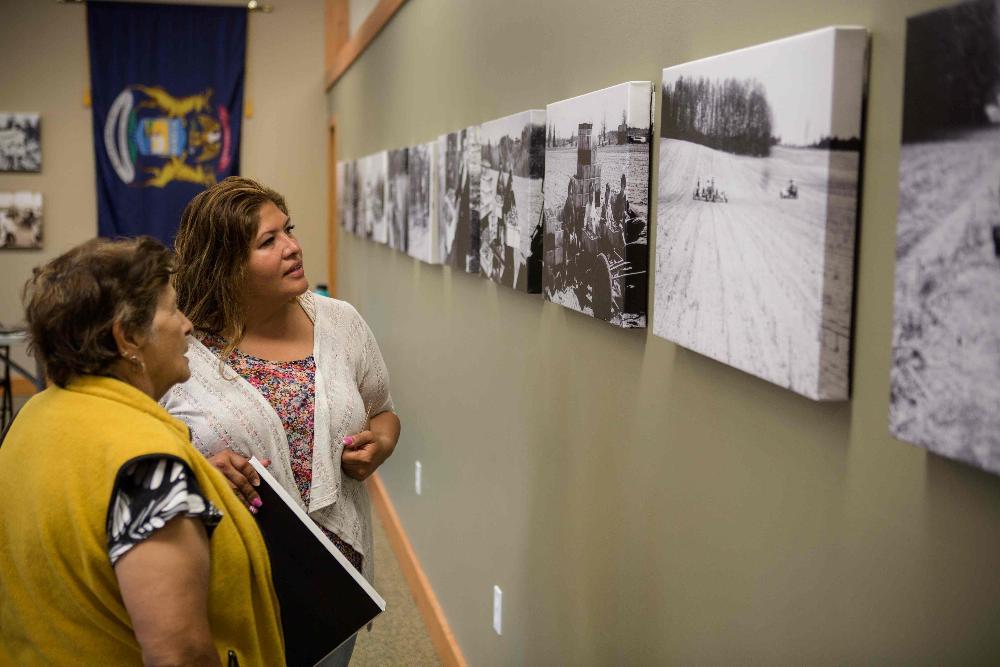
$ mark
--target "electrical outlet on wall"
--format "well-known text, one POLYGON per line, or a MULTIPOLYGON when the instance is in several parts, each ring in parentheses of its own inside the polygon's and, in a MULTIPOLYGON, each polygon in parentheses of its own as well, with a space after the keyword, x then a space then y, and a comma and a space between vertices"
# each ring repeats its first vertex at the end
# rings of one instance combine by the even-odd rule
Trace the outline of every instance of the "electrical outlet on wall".
POLYGON ((493 628, 498 635, 502 635, 502 592, 499 586, 494 585, 493 590, 493 628))
POLYGON ((420 496, 422 492, 422 466, 420 461, 416 461, 415 466, 415 493, 420 496))

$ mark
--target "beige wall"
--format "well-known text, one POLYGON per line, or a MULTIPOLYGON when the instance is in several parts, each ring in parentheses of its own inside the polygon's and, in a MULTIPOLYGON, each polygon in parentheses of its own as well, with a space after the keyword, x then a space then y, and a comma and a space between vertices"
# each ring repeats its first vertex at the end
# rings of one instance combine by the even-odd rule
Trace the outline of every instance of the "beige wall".
POLYGON ((342 158, 431 139, 440 133, 634 78, 657 80, 665 66, 832 24, 860 24, 872 29, 873 45, 858 282, 853 401, 820 405, 640 331, 625 331, 455 271, 422 265, 388 249, 345 234, 337 255, 341 296, 357 304, 379 337, 393 377, 393 392, 404 426, 398 450, 381 471, 406 528, 470 664, 959 664, 1000 659, 1000 576, 994 563, 1000 550, 1000 479, 894 440, 887 435, 892 294, 905 16, 943 4, 936 0, 861 1, 714 0, 659 2, 410 0, 329 94, 329 112, 337 118, 342 158), (504 636, 490 629, 492 585, 504 588, 504 636), (413 461, 423 463, 423 496, 413 494, 413 461))
MULTIPOLYGON (((20 289, 33 267, 96 235, 96 204, 91 112, 83 106, 83 94, 89 87, 85 7, 38 0, 3 0, 0 22, 0 111, 41 112, 43 168, 41 175, 0 173, 0 191, 28 189, 43 192, 45 249, 32 251, 0 251, 0 323, 21 321, 20 289)), ((323 83, 323 0, 298 0, 277 4, 273 14, 250 14, 247 60, 247 98, 252 102, 253 118, 243 120, 242 174, 260 179, 286 195, 306 256, 306 267, 311 283, 327 281, 326 171, 326 122, 323 83)))

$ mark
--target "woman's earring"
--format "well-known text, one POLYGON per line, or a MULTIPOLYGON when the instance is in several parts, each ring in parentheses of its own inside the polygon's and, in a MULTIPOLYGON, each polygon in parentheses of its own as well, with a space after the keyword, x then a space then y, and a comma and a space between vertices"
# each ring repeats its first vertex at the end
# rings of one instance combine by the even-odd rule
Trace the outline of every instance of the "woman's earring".
POLYGON ((131 363, 138 365, 143 372, 145 371, 145 366, 144 361, 139 358, 136 354, 131 354, 126 357, 131 363))

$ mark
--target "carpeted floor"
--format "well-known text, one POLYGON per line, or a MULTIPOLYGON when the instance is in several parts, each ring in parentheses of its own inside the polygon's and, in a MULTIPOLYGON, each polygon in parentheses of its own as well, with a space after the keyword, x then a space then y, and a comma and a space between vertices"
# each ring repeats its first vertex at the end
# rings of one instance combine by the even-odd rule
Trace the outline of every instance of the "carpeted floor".
POLYGON ((422 618, 386 536, 377 513, 373 511, 373 522, 375 565, 375 576, 374 587, 386 601, 386 610, 375 622, 371 632, 360 631, 351 663, 351 667, 416 666, 436 666, 441 665, 422 618))

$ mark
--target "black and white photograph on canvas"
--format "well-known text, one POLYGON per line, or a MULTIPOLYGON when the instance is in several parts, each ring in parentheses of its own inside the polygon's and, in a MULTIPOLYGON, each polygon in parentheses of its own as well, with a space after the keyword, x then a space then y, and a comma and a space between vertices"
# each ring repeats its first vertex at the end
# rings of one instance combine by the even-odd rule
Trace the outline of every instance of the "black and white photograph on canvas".
POLYGON ((434 185, 436 146, 436 141, 409 147, 408 162, 409 181, 408 185, 407 250, 409 255, 423 262, 435 264, 440 263, 438 248, 438 239, 436 222, 437 204, 434 185))
POLYGON ((1000 472, 1000 32, 1000 7, 995 0, 966 3, 912 17, 907 21, 899 204, 897 226, 890 415, 890 431, 898 438, 996 474, 1000 472))
POLYGON ((444 155, 443 178, 439 201, 439 228, 442 234, 442 262, 469 273, 479 273, 479 190, 480 154, 478 146, 478 125, 444 135, 443 144, 439 149, 444 155))
MULTIPOLYGON (((455 224, 457 220, 456 210, 453 201, 446 196, 449 190, 449 153, 453 154, 457 149, 457 133, 447 133, 439 136, 434 143, 434 155, 432 167, 435 171, 432 185, 437 211, 436 220, 438 247, 438 258, 440 263, 448 264, 450 252, 454 242, 455 224)), ((457 164, 452 157, 452 165, 457 164)), ((452 179, 456 176, 453 172, 452 179)), ((451 183, 453 189, 455 184, 451 183)))
POLYGON ((357 233, 356 227, 358 200, 357 168, 358 161, 348 161, 344 162, 343 177, 342 215, 341 219, 342 225, 346 231, 353 233, 357 233))
POLYGON ((346 191, 345 192, 346 182, 346 175, 347 163, 344 161, 337 161, 335 169, 336 205, 336 212, 337 220, 341 226, 346 228, 345 213, 346 191))
POLYGON ((408 161, 408 148, 388 150, 388 167, 386 201, 386 207, 388 246, 403 253, 407 253, 407 244, 408 186, 409 182, 408 161))
POLYGON ((480 178, 480 272, 491 280, 523 292, 536 293, 541 291, 542 245, 541 214, 545 148, 545 110, 530 110, 485 123, 480 126, 481 169, 480 178))
POLYGON ((0 112, 0 172, 40 172, 42 162, 40 128, 40 115, 36 113, 12 113, 0 112))
POLYGON ((857 193, 868 38, 864 28, 841 27, 820 30, 664 69, 662 83, 656 259, 653 333, 817 401, 848 399, 857 193))
POLYGON ((387 243, 386 204, 386 185, 388 169, 387 152, 382 152, 370 155, 365 158, 362 173, 364 181, 363 192, 364 227, 363 236, 379 243, 387 243))
POLYGON ((647 303, 649 166, 651 145, 652 86, 650 82, 628 82, 549 105, 546 110, 546 146, 544 170, 544 251, 543 292, 546 299, 623 328, 645 328, 647 303))
POLYGON ((42 193, 18 191, 20 192, 0 192, 0 249, 42 249, 43 234, 42 225, 42 193))

